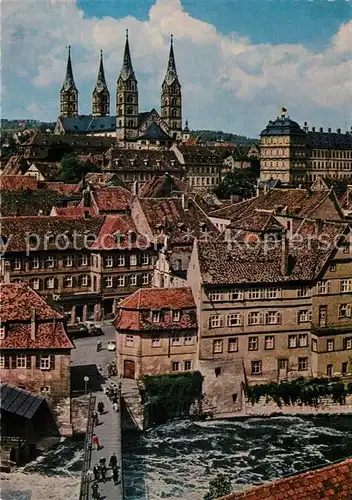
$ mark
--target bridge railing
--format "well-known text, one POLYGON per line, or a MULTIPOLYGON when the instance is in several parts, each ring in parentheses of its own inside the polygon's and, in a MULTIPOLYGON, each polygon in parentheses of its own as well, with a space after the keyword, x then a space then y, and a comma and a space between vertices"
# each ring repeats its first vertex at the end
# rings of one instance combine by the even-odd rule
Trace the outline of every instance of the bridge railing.
POLYGON ((90 481, 86 474, 90 468, 92 448, 92 440, 94 424, 93 417, 93 412, 95 408, 96 397, 91 394, 90 395, 88 406, 88 412, 87 427, 84 448, 83 468, 82 469, 81 482, 79 500, 89 500, 89 489, 90 481))

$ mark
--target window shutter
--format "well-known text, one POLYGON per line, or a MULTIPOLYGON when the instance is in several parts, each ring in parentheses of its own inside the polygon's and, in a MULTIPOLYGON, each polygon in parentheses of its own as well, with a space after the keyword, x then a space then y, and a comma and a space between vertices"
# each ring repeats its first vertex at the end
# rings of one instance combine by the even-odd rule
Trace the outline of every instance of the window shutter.
POLYGON ((312 319, 312 310, 309 310, 308 313, 308 321, 311 321, 312 319))
POLYGON ((16 356, 14 353, 11 357, 11 368, 14 369, 16 368, 16 356))
POLYGON ((261 313, 259 315, 259 324, 262 324, 260 325, 264 324, 264 315, 265 314, 261 313))
POLYGON ((55 255, 53 258, 53 267, 56 268, 57 266, 57 258, 55 255))
POLYGON ((298 310, 296 317, 297 315, 297 324, 300 324, 300 314, 298 310))
POLYGON ((54 289, 58 289, 58 280, 55 276, 54 281, 54 289))
POLYGON ((348 304, 346 310, 346 315, 347 317, 351 317, 351 304, 348 304))
POLYGON ((5 369, 9 369, 10 365, 10 359, 9 355, 5 354, 4 359, 4 367, 5 369))
POLYGON ((51 370, 55 370, 55 355, 50 355, 50 368, 51 370))
POLYGON ((224 316, 220 315, 219 317, 219 321, 220 327, 223 327, 224 325, 224 316))
POLYGON ((239 314, 239 325, 241 325, 241 327, 244 323, 244 318, 243 314, 239 314))
POLYGON ((36 369, 40 369, 40 355, 36 355, 36 369))
POLYGON ((87 275, 87 286, 90 287, 91 285, 91 276, 89 275, 87 275))
POLYGON ((208 327, 210 329, 212 328, 211 323, 211 318, 213 317, 209 317, 208 320, 205 320, 205 327, 208 327))
POLYGON ((267 311, 264 315, 265 324, 268 324, 268 313, 267 311))
POLYGON ((39 290, 43 290, 44 286, 43 279, 39 279, 39 290))
POLYGON ((227 315, 225 316, 226 320, 226 326, 230 326, 230 315, 227 315))
POLYGON ((113 279, 113 288, 117 288, 117 283, 118 285, 117 280, 118 279, 117 276, 114 276, 113 279))
POLYGON ((327 293, 330 293, 330 281, 327 281, 327 293))
POLYGON ((282 320, 282 314, 279 312, 277 312, 277 323, 280 324, 281 324, 282 320))
POLYGON ((30 354, 26 356, 26 367, 27 369, 31 369, 31 356, 30 354))

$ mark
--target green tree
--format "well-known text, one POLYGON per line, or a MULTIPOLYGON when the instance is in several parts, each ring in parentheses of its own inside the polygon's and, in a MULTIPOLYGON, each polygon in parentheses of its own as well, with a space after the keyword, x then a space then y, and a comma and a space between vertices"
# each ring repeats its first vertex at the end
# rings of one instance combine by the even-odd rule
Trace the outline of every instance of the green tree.
POLYGON ((87 173, 94 172, 100 172, 101 170, 99 167, 91 162, 81 162, 76 153, 70 153, 65 155, 64 155, 60 163, 61 164, 60 173, 60 180, 69 183, 75 183, 79 182, 84 178, 87 173))
POLYGON ((209 490, 203 498, 206 500, 214 500, 221 497, 232 493, 232 488, 230 476, 223 474, 218 474, 215 478, 210 481, 209 486, 209 490))
POLYGON ((218 187, 214 189, 215 194, 221 199, 227 199, 231 197, 231 195, 238 195, 244 198, 247 198, 253 196, 255 192, 255 176, 251 169, 239 169, 237 168, 225 175, 218 187))

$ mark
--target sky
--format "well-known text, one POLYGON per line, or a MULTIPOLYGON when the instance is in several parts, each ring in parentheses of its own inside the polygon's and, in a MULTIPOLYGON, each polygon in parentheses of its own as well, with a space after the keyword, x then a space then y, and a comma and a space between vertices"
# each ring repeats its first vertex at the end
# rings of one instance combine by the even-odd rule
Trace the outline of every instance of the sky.
POLYGON ((79 113, 91 113, 91 95, 98 71, 99 51, 103 49, 105 70, 111 98, 110 112, 115 115, 115 96, 116 82, 121 66, 126 28, 128 28, 132 60, 139 87, 140 112, 160 107, 160 88, 166 68, 171 32, 174 36, 175 58, 183 95, 183 119, 188 118, 190 128, 220 130, 257 138, 270 119, 276 119, 283 105, 288 111, 288 116, 302 124, 307 121, 309 126, 348 130, 352 124, 352 0, 57 0, 3 0, 1 12, 2 35, 1 52, 1 118, 29 118, 54 122, 58 116, 59 94, 65 75, 68 44, 72 46, 72 58, 74 77, 79 93, 79 113))

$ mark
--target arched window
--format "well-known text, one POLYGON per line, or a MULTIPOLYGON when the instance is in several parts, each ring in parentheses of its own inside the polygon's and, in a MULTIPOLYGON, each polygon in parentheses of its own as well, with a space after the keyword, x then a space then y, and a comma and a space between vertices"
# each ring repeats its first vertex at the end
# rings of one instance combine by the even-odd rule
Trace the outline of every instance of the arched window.
POLYGON ((133 108, 129 106, 127 109, 127 114, 132 115, 133 111, 133 108))
POLYGON ((127 98, 127 102, 129 103, 133 103, 133 96, 132 95, 128 95, 127 98))
POLYGON ((172 117, 177 117, 177 110, 176 109, 172 109, 172 117))
POLYGON ((119 96, 119 102, 122 103, 123 101, 123 96, 121 93, 119 96))
POLYGON ((122 120, 119 120, 119 126, 121 129, 122 125, 122 120))
POLYGON ((118 110, 118 116, 122 116, 123 112, 122 114, 122 107, 119 107, 118 110))

